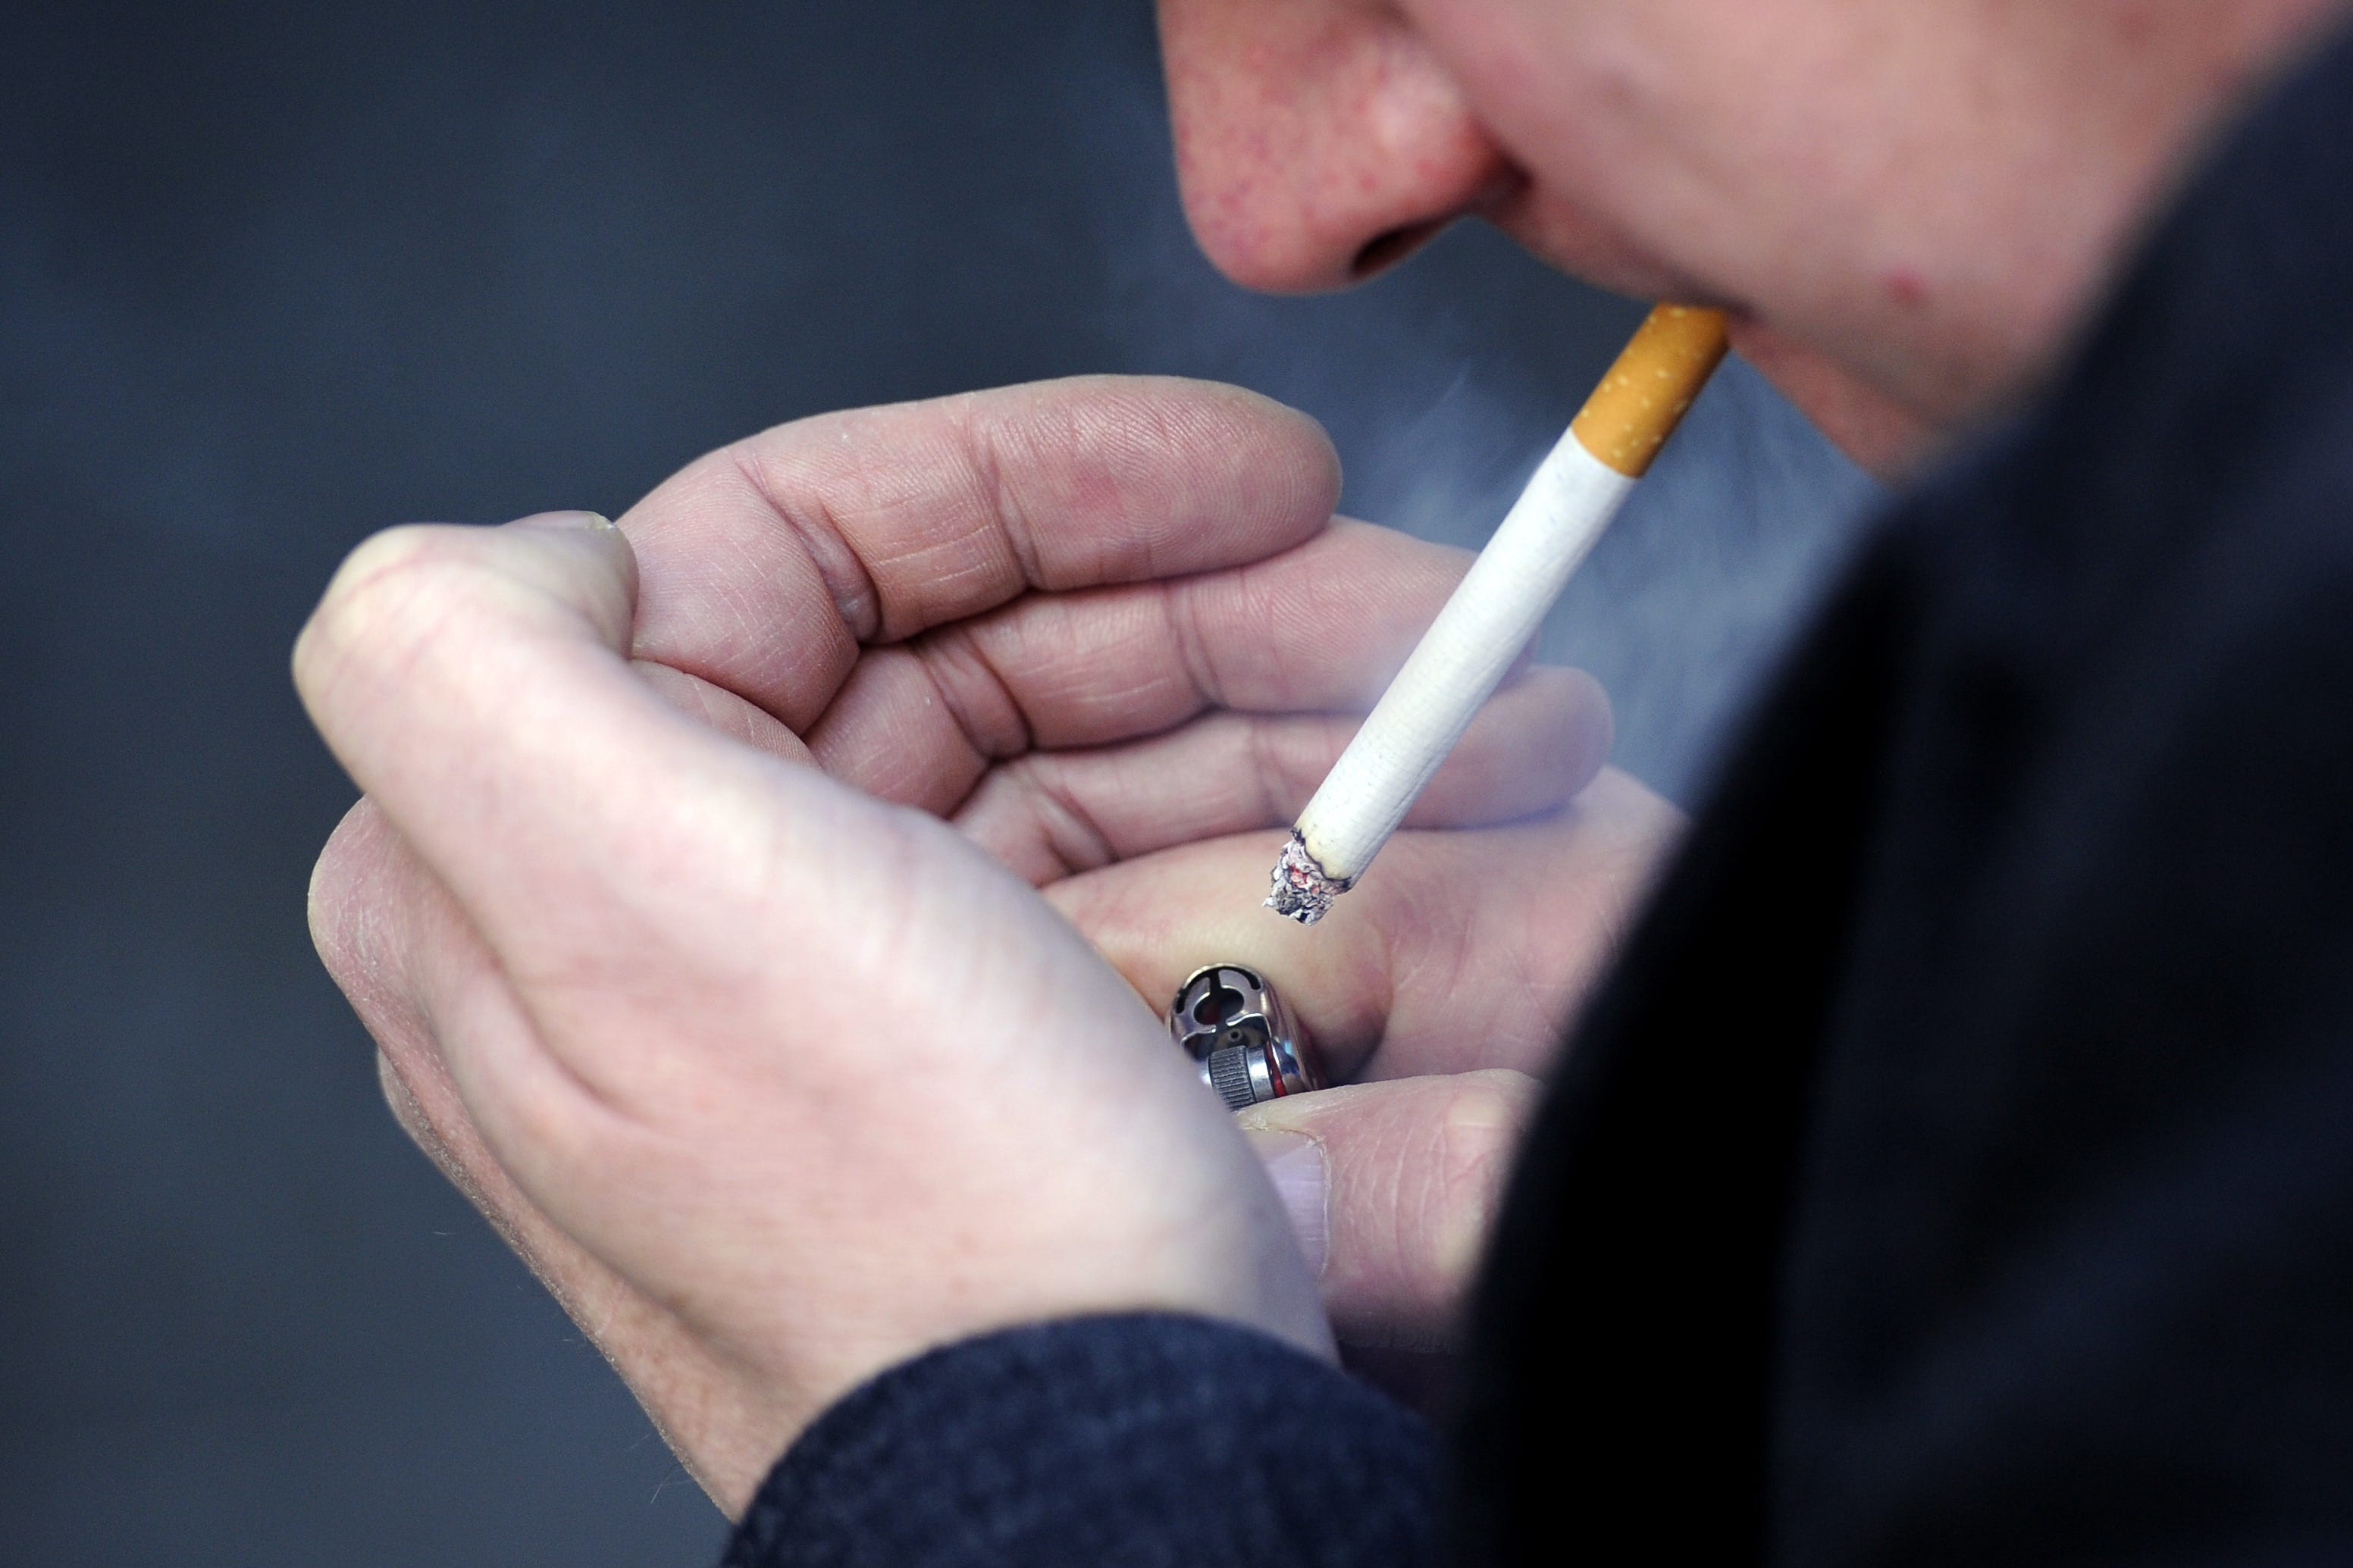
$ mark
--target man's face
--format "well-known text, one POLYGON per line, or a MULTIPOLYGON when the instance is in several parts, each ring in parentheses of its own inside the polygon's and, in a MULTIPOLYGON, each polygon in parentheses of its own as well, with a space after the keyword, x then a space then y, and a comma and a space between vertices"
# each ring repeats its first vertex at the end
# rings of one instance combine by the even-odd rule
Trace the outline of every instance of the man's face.
POLYGON ((1687 272, 1679 235, 1651 236, 1661 202, 1697 174, 1683 153, 1709 149, 1692 120, 1691 100, 1725 109, 1699 88, 1714 50, 1692 51, 1657 13, 1728 12, 1736 20, 1746 5, 1665 5, 1620 0, 1162 0, 1161 23, 1187 212, 1210 258, 1240 283, 1278 291, 1344 287, 1400 256, 1440 223, 1471 213, 1493 220, 1552 262, 1630 292, 1698 297, 1709 291, 1687 272))
POLYGON ((2016 372, 2019 343, 2051 331, 2047 302, 2019 295, 1990 237, 2035 233, 2004 181, 2047 128, 2017 105, 2026 89, 2006 74, 2024 51, 1949 0, 1159 0, 1160 18, 1186 208, 1199 241, 1217 266, 1242 284, 1278 291, 1340 288, 1380 269, 1457 216, 1482 216, 1556 266, 1622 293, 1727 306, 1738 345, 1860 457, 1883 464, 1928 424, 1966 418, 2016 372))

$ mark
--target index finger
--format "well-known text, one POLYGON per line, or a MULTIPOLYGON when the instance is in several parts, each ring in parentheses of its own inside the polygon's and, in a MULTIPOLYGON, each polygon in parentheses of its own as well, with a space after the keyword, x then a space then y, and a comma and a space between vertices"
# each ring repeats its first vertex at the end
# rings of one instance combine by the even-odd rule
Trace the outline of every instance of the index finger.
POLYGON ((782 426, 705 457, 660 487, 622 519, 642 574, 633 651, 737 691, 797 731, 817 721, 867 642, 893 640, 1004 605, 1023 593, 1144 581, 1251 562, 1303 541, 1329 520, 1340 486, 1337 458, 1321 427, 1305 416, 1237 387, 1173 378, 1088 376, 822 416, 782 426))

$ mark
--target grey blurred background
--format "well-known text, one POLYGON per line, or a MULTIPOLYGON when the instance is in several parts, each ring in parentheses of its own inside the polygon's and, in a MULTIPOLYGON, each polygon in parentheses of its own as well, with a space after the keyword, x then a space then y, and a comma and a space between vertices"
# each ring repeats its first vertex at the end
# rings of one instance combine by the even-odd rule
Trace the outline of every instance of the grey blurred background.
MULTIPOLYGON (((355 10, 295 5, 9 6, 0 21, 0 1563, 35 1564, 699 1564, 724 1532, 598 1358, 396 1131, 376 1099, 367 1042, 311 956, 301 917, 309 861, 353 793, 305 728, 284 676, 290 639, 339 557, 369 531, 405 519, 491 521, 554 506, 618 510, 678 465, 723 440, 816 410, 1088 370, 1172 372, 1240 381, 1319 415, 1345 455, 1350 511, 1444 538, 1480 539, 1638 316, 1466 228, 1377 285, 1342 299, 1254 300, 1219 282, 1192 250, 1175 201, 1148 7, 1135 0, 1052 0, 986 7, 889 0, 471 0, 355 10)), ((1688 799, 1731 712, 1850 533, 1872 492, 1751 375, 1725 374, 1555 618, 1547 647, 1599 672, 1620 703, 1622 763, 1688 799)))

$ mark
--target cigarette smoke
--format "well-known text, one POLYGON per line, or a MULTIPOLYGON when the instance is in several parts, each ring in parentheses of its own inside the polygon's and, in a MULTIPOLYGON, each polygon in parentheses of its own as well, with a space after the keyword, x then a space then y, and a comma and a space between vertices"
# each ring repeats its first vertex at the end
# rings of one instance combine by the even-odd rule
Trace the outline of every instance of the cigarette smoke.
MULTIPOLYGON (((1546 269, 1484 226, 1461 225, 1396 272, 1345 296, 1275 300, 1250 296, 1218 277, 1194 247, 1178 206, 1154 39, 1134 12, 1109 11, 1099 25, 1114 36, 1074 36, 1061 107, 1101 163, 1091 189, 1109 306, 1100 324, 1108 367, 1207 376, 1247 385, 1317 416, 1333 435, 1345 466, 1345 511, 1435 540, 1477 548, 1641 318, 1641 305, 1600 294, 1546 269)), ((1618 762, 1672 797, 1689 802, 1746 698, 1802 619, 1882 493, 1754 373, 1729 361, 1547 622, 1540 656, 1591 669, 1610 692, 1618 717, 1618 762)))

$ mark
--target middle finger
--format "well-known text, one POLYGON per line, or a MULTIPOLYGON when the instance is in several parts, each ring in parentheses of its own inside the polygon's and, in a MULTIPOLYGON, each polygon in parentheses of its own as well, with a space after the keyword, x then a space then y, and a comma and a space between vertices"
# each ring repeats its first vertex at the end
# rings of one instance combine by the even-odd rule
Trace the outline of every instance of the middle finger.
MULTIPOLYGON (((1136 742, 1073 751, 1032 752, 994 768, 955 811, 955 826, 1001 862, 1038 886, 1174 846, 1288 824, 1296 817, 1360 727, 1354 714, 1261 715, 1220 711, 1136 742)), ((1477 827, 1533 816, 1562 806, 1591 781, 1609 753, 1612 728, 1609 704, 1597 682, 1581 671, 1536 665, 1484 705, 1405 818, 1408 827, 1477 827)))
POLYGON ((864 791, 943 814, 955 806, 990 763, 1036 750, 1098 746, 1161 732, 1213 708, 1256 713, 1365 712, 1374 702, 1466 570, 1470 554, 1363 523, 1339 522, 1301 545, 1258 563, 1178 579, 1060 595, 1029 595, 998 610, 863 656, 806 739, 826 771, 864 791))

